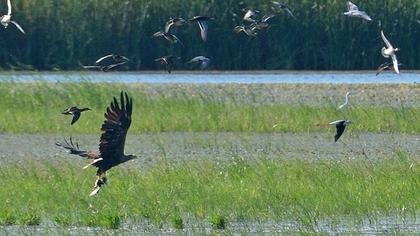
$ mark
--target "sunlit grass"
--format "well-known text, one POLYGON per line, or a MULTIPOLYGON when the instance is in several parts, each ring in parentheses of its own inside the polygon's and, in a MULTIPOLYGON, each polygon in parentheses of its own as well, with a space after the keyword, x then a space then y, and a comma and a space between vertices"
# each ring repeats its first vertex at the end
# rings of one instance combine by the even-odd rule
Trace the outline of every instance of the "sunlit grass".
POLYGON ((390 107, 351 106, 343 113, 337 111, 336 104, 328 103, 322 106, 271 104, 257 104, 236 102, 234 95, 225 94, 221 97, 208 96, 204 93, 198 93, 193 96, 160 94, 152 97, 145 94, 140 84, 134 85, 83 83, 70 83, 60 84, 42 83, 28 84, 8 82, 2 82, 0 86, 0 93, 2 97, 0 104, 0 132, 29 133, 98 133, 106 106, 110 103, 113 96, 118 96, 121 90, 127 91, 134 101, 133 122, 129 133, 180 131, 218 131, 247 132, 300 132, 321 131, 325 130, 325 125, 334 120, 347 118, 353 121, 352 129, 356 131, 369 132, 387 132, 416 133, 420 132, 420 109, 415 107, 396 106, 390 107), (82 107, 89 107, 94 110, 85 112, 75 125, 70 126, 71 117, 62 115, 61 112, 66 108, 75 105, 82 107))
POLYGON ((419 210, 420 178, 419 161, 404 153, 400 153, 387 160, 372 162, 362 160, 345 161, 265 160, 247 162, 238 157, 224 163, 209 161, 201 161, 175 164, 162 161, 146 169, 140 170, 132 168, 116 168, 108 173, 109 182, 97 196, 88 198, 94 179, 94 170, 81 171, 80 167, 64 162, 60 166, 46 162, 40 163, 31 162, 0 167, 0 224, 5 225, 17 224, 28 225, 37 225, 42 220, 51 220, 62 226, 78 225, 87 226, 97 226, 110 229, 117 228, 124 222, 140 222, 146 219, 158 224, 168 222, 175 228, 183 228, 186 215, 200 222, 206 222, 216 229, 222 229, 229 226, 229 222, 264 220, 297 222, 308 229, 316 226, 316 222, 332 219, 356 223, 368 218, 372 222, 385 216, 414 217, 419 210))

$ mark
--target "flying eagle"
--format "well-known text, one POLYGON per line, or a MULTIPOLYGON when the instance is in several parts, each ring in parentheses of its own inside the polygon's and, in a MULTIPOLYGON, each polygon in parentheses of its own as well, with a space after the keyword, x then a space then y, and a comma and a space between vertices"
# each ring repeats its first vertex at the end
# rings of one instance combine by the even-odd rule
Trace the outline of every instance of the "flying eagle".
POLYGON ((107 171, 113 167, 137 157, 133 155, 125 155, 124 150, 126 135, 131 123, 132 107, 132 99, 125 93, 121 92, 120 99, 120 103, 118 103, 117 98, 114 98, 110 105, 107 107, 105 115, 105 120, 101 128, 102 133, 100 138, 99 153, 85 151, 80 149, 77 143, 73 144, 71 137, 69 141, 65 140, 64 143, 57 143, 55 144, 69 150, 70 154, 78 155, 92 160, 91 163, 84 167, 83 169, 93 166, 98 168, 96 173, 97 179, 94 185, 94 190, 89 194, 92 196, 98 193, 102 185, 106 184, 107 179, 105 175, 107 171))

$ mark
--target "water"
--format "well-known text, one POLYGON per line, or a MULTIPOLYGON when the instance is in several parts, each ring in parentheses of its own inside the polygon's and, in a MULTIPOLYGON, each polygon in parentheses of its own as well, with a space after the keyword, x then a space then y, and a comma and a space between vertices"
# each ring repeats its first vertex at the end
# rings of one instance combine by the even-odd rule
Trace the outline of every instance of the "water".
POLYGON ((172 74, 151 72, 115 72, 111 73, 95 72, 22 72, 6 73, 0 74, 0 81, 7 81, 11 80, 21 82, 41 81, 54 82, 76 82, 80 81, 120 83, 144 83, 159 84, 176 83, 209 84, 223 84, 230 83, 253 84, 287 83, 300 84, 403 84, 420 83, 420 71, 415 71, 405 72, 398 75, 393 73, 386 72, 378 76, 373 72, 274 72, 252 72, 210 72, 206 73, 176 72, 172 74))

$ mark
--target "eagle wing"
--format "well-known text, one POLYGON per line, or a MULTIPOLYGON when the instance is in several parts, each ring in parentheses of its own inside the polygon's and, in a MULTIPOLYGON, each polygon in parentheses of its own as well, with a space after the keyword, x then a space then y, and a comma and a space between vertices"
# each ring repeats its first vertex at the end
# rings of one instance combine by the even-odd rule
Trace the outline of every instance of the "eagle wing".
POLYGON ((132 107, 132 99, 128 97, 127 93, 121 92, 120 97, 120 105, 115 97, 111 103, 107 108, 106 112, 104 115, 106 119, 103 124, 101 130, 102 132, 100 140, 99 149, 102 158, 106 161, 110 161, 114 160, 118 158, 124 154, 124 148, 126 136, 131 123, 132 107))

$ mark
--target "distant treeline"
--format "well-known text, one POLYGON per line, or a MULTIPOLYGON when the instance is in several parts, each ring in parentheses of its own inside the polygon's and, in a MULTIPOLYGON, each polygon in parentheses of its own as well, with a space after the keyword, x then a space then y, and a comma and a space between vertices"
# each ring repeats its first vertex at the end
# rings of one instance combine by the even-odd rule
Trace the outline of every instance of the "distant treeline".
MULTIPOLYGON (((372 22, 356 18, 350 18, 343 15, 346 8, 346 0, 284 0, 293 10, 297 19, 292 18, 285 12, 278 11, 268 30, 259 32, 256 39, 232 32, 235 26, 242 24, 243 8, 250 7, 260 10, 262 14, 274 12, 271 1, 236 0, 12 0, 13 18, 26 30, 26 35, 21 34, 12 24, 6 29, 0 27, 0 66, 4 69, 34 69, 43 70, 66 69, 80 69, 82 65, 91 64, 99 57, 109 53, 117 53, 129 57, 132 61, 123 69, 138 70, 152 70, 160 68, 152 59, 170 54, 182 57, 184 62, 199 54, 212 58, 211 68, 219 70, 293 69, 322 70, 350 70, 373 69, 386 60, 380 54, 383 43, 379 33, 382 28, 393 45, 402 49, 397 55, 404 68, 420 69, 420 22, 420 0, 358 0, 352 1, 373 18, 372 22), (162 30, 167 19, 172 16, 190 18, 196 15, 212 16, 217 20, 209 22, 208 42, 202 43, 197 24, 192 24, 172 29, 175 34, 184 42, 185 48, 178 44, 173 45, 162 38, 151 38, 154 32, 162 30)), ((7 13, 6 0, 0 2, 3 14, 7 13)), ((188 69, 192 66, 180 64, 177 68, 188 69)))

